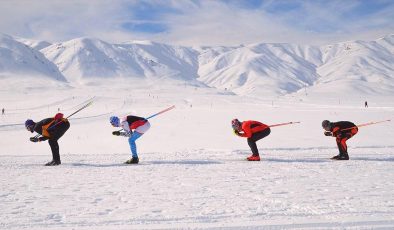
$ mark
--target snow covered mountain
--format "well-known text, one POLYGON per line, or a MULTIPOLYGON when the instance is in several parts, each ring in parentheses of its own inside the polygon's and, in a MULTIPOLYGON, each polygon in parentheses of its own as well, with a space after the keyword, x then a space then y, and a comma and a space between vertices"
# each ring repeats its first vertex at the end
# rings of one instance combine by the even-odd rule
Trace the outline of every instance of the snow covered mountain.
POLYGON ((29 46, 34 49, 39 50, 40 50, 46 47, 51 45, 52 44, 46 41, 35 40, 22 38, 14 38, 18 41, 29 46))
POLYGON ((272 95, 278 95, 292 93, 306 86, 312 85, 319 77, 316 71, 318 61, 320 57, 319 51, 317 48, 283 44, 255 44, 252 45, 240 47, 224 52, 212 57, 210 61, 201 61, 201 65, 199 70, 200 80, 211 86, 219 88, 227 88, 239 94, 272 95), (305 57, 312 58, 312 61, 308 61, 305 57))
POLYGON ((23 54, 18 58, 9 58, 9 52, 4 49, 0 50, 0 71, 18 74, 22 72, 26 74, 41 72, 56 79, 62 79, 62 75, 71 83, 78 84, 99 79, 108 79, 116 77, 122 77, 138 80, 145 79, 177 79, 188 82, 200 82, 211 87, 234 92, 240 95, 272 96, 305 94, 342 95, 394 95, 394 34, 372 41, 354 41, 322 46, 295 45, 291 44, 254 44, 231 47, 185 47, 162 44, 149 41, 133 41, 121 44, 111 44, 98 39, 86 38, 79 38, 64 42, 50 45, 49 44, 20 39, 16 40, 9 36, 2 35, 2 44, 15 44, 13 50, 25 50, 12 52, 23 54), (44 47, 40 53, 17 41, 23 41, 33 47, 44 47), (23 57, 29 65, 21 65, 23 57))
POLYGON ((320 47, 285 44, 257 44, 234 48, 220 53, 208 51, 209 55, 202 53, 200 60, 199 79, 213 87, 230 89, 238 94, 271 95, 284 95, 306 90, 313 94, 372 95, 394 95, 394 35, 390 35, 372 42, 356 41, 324 46, 320 47))
POLYGON ((310 90, 311 92, 320 93, 336 92, 347 91, 350 93, 355 93, 367 95, 376 95, 380 94, 389 95, 393 95, 394 91, 394 35, 390 35, 370 42, 360 41, 348 42, 325 46, 321 48, 322 60, 322 65, 318 66, 317 72, 321 77, 310 90))
POLYGON ((111 44, 97 39, 79 38, 62 43, 58 43, 47 47, 42 50, 44 55, 58 66, 60 70, 66 77, 69 81, 79 81, 90 78, 130 77, 135 78, 153 77, 172 76, 176 78, 183 78, 187 80, 191 80, 196 78, 198 69, 197 54, 194 50, 187 48, 167 45, 150 42, 132 42, 124 44, 111 44))
POLYGON ((33 77, 41 77, 50 78, 54 80, 67 82, 62 74, 59 71, 56 65, 55 65, 50 61, 46 59, 44 55, 40 52, 23 43, 19 42, 12 37, 4 34, 0 34, 0 74, 1 78, 12 77, 12 79, 18 78, 33 77))

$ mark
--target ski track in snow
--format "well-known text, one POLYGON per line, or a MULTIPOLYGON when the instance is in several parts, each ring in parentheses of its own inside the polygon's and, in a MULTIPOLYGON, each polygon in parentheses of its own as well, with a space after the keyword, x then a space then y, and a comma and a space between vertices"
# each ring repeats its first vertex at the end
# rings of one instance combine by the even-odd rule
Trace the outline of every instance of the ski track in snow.
POLYGON ((63 164, 55 169, 41 166, 50 158, 46 155, 1 156, 0 170, 2 175, 8 175, 1 178, 2 190, 0 196, 2 219, 0 227, 4 229, 71 229, 102 229, 189 228, 216 228, 244 229, 264 227, 283 229, 290 228, 361 228, 394 226, 394 203, 393 199, 394 181, 392 147, 381 149, 371 148, 351 149, 351 161, 333 162, 327 159, 327 152, 332 150, 309 149, 279 150, 271 149, 269 155, 264 155, 261 162, 246 162, 244 151, 194 150, 171 153, 154 152, 141 154, 141 165, 128 165, 122 164, 129 153, 111 155, 79 154, 63 155, 63 164))

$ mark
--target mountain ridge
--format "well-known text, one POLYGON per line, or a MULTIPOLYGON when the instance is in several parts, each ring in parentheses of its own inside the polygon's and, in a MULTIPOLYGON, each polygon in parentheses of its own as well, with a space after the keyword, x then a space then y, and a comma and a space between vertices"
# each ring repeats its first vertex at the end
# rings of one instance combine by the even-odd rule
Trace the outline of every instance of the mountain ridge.
MULTIPOLYGON (((331 92, 337 88, 341 93, 372 94, 383 94, 390 95, 394 94, 394 54, 394 33, 372 41, 349 41, 321 46, 300 45, 283 43, 258 43, 228 47, 223 46, 211 47, 187 47, 164 44, 151 41, 129 41, 119 44, 113 44, 94 38, 82 37, 59 43, 52 44, 42 43, 45 47, 39 50, 42 56, 36 55, 41 62, 50 62, 57 67, 59 73, 69 82, 75 84, 83 84, 84 80, 106 79, 110 78, 151 79, 166 78, 180 80, 187 82, 200 82, 205 85, 223 90, 228 90, 240 95, 276 96, 296 94, 307 89, 310 93, 331 92)), ((5 51, 1 50, 0 57, 5 55, 5 51)), ((50 77, 50 71, 42 71, 50 77)), ((22 39, 13 39, 16 43, 22 39)), ((2 35, 7 37, 12 40, 12 36, 2 35)), ((41 44, 36 41, 31 44, 41 44)))

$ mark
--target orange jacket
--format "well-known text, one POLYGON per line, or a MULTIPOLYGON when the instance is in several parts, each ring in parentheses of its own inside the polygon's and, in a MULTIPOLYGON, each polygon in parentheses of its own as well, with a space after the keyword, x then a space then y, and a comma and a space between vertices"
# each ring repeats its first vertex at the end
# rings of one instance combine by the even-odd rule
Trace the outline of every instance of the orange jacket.
POLYGON ((254 133, 262 131, 268 128, 269 128, 269 126, 260 122, 251 120, 247 121, 243 121, 242 124, 241 128, 243 132, 244 133, 240 133, 240 136, 250 138, 253 134, 254 133))

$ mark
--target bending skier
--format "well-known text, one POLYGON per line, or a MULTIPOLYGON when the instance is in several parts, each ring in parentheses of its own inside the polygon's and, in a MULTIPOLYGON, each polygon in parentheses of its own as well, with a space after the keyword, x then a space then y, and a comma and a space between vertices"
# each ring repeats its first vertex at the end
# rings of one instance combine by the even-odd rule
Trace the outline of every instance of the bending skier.
POLYGON ((232 126, 234 133, 238 136, 247 138, 248 145, 250 146, 252 153, 252 155, 248 157, 247 158, 248 161, 260 161, 260 158, 256 142, 257 141, 269 135, 271 131, 269 126, 260 122, 256 121, 252 121, 252 120, 240 122, 238 119, 233 119, 232 122, 232 126))
POLYGON ((349 160, 349 156, 347 150, 347 146, 346 141, 356 134, 357 134, 358 130, 358 128, 354 123, 347 121, 331 122, 327 120, 322 121, 322 126, 325 131, 324 134, 327 136, 331 136, 336 137, 337 147, 338 145, 339 154, 331 158, 331 159, 336 160, 349 160))
POLYGON ((67 119, 63 118, 63 114, 59 113, 53 118, 47 118, 40 121, 36 123, 30 119, 26 120, 25 125, 26 129, 32 133, 35 131, 43 136, 39 137, 37 136, 29 138, 31 142, 39 142, 48 140, 52 153, 53 160, 45 164, 45 166, 53 166, 61 164, 58 141, 70 127, 70 123, 67 119))
POLYGON ((132 155, 132 158, 126 161, 125 163, 128 164, 138 164, 139 162, 136 145, 135 141, 148 131, 150 127, 150 124, 148 120, 144 118, 130 115, 126 117, 121 121, 117 116, 111 116, 110 118, 110 122, 112 126, 116 127, 120 127, 124 130, 122 131, 115 131, 111 134, 118 136, 122 136, 129 137, 128 140, 130 147, 132 155))

